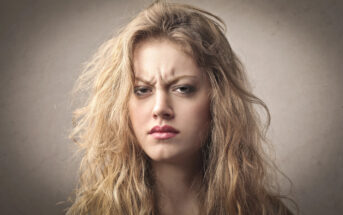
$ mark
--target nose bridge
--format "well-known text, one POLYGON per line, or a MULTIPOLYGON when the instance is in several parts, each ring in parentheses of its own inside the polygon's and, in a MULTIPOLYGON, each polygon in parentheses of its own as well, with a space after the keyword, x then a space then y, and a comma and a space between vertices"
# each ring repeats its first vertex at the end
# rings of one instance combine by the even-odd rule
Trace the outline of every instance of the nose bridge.
POLYGON ((156 119, 156 117, 168 118, 173 117, 173 112, 170 101, 168 93, 165 90, 161 89, 156 89, 154 106, 153 109, 153 115, 156 119))

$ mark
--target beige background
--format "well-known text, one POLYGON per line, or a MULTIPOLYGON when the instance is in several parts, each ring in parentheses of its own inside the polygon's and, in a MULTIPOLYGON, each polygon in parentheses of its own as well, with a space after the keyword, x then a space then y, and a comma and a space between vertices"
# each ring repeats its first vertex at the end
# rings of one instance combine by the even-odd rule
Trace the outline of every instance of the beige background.
MULTIPOLYGON (((68 141, 67 135, 71 125, 71 109, 69 93, 80 70, 80 65, 94 53, 97 47, 149 1, 139 1, 43 0, 30 1, 26 0, 6 0, 1 3, 0 16, 0 39, 1 43, 0 60, 1 77, 0 82, 0 134, 1 138, 0 153, 0 214, 61 214, 65 205, 55 206, 57 202, 65 200, 75 185, 78 159, 72 157, 76 147, 68 141)), ((272 116, 272 122, 269 135, 275 146, 277 163, 294 183, 292 194, 298 203, 303 214, 316 215, 343 214, 343 75, 342 57, 343 51, 343 6, 342 1, 327 0, 287 0, 268 0, 196 1, 185 1, 210 11, 222 17, 228 26, 228 37, 234 49, 245 64, 255 91, 269 106, 272 116)), ((287 182, 282 184, 284 190, 288 188, 287 182)))

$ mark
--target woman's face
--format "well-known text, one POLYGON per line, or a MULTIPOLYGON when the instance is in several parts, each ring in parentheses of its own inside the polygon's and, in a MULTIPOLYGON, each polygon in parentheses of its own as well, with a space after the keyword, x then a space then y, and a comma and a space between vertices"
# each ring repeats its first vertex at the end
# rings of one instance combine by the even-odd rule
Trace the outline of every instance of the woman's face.
POLYGON ((134 89, 129 101, 129 115, 135 135, 143 151, 154 161, 179 161, 183 158, 190 158, 193 156, 198 156, 201 151, 201 146, 208 133, 210 121, 210 101, 209 97, 210 85, 206 76, 197 65, 191 56, 182 51, 181 46, 166 39, 149 39, 136 45, 133 58, 135 78, 134 89))

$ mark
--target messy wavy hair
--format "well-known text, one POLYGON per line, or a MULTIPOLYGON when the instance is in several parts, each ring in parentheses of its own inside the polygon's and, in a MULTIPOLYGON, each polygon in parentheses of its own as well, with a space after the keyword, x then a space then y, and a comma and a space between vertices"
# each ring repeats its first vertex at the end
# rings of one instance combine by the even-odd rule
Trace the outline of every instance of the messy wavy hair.
POLYGON ((251 93, 243 68, 225 36, 225 25, 220 18, 204 10, 187 5, 160 1, 156 1, 140 13, 114 37, 103 44, 95 55, 87 64, 76 85, 76 91, 90 93, 84 106, 74 112, 74 126, 70 136, 83 152, 80 170, 80 178, 71 207, 67 211, 67 215, 82 214, 107 214, 154 215, 159 214, 154 187, 154 180, 149 160, 139 147, 131 126, 128 111, 128 100, 132 93, 134 80, 133 65, 133 51, 137 43, 152 38, 167 39, 184 47, 208 76, 211 86, 211 127, 208 140, 203 149, 204 158, 203 175, 199 199, 202 213, 208 215, 279 214, 277 215, 292 214, 281 201, 283 197, 275 188, 275 181, 270 180, 270 170, 275 171, 275 166, 268 162, 263 149, 266 142, 265 129, 269 124, 270 119, 269 112, 265 104, 251 93), (262 123, 256 107, 262 107, 266 116, 266 122, 262 123))

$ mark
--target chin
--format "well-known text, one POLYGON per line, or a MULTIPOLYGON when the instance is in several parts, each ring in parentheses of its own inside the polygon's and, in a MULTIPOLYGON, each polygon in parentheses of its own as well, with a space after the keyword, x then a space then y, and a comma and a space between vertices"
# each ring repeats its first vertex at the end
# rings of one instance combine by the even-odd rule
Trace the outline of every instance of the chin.
POLYGON ((146 155, 153 161, 158 162, 179 162, 184 159, 182 158, 185 156, 187 156, 187 151, 173 148, 166 147, 164 146, 165 147, 160 147, 153 149, 145 151, 146 155))
POLYGON ((147 153, 148 156, 151 160, 156 162, 171 161, 177 158, 178 156, 178 155, 173 153, 167 152, 155 152, 153 153, 147 153))

